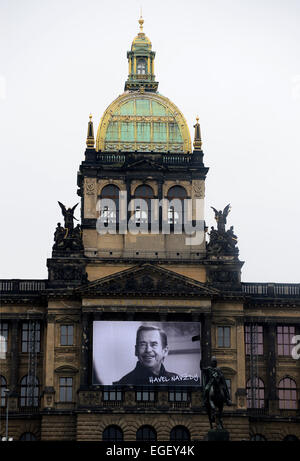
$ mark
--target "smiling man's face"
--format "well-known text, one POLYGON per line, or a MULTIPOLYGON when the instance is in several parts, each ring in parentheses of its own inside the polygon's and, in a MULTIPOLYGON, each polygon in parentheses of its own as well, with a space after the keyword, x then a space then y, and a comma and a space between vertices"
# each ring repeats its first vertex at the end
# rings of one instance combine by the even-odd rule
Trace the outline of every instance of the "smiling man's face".
POLYGON ((155 374, 159 374, 160 370, 164 357, 166 357, 168 353, 168 347, 163 348, 159 331, 155 330, 142 330, 139 335, 138 341, 135 347, 135 354, 138 358, 141 364, 147 368, 155 374))

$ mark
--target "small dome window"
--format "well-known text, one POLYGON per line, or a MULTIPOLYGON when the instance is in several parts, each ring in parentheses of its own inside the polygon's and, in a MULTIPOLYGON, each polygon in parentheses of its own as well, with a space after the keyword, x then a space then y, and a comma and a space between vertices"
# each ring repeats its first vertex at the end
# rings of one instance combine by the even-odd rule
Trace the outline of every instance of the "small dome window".
POLYGON ((137 74, 144 74, 142 75, 146 74, 146 60, 144 59, 139 59, 137 63, 137 74))

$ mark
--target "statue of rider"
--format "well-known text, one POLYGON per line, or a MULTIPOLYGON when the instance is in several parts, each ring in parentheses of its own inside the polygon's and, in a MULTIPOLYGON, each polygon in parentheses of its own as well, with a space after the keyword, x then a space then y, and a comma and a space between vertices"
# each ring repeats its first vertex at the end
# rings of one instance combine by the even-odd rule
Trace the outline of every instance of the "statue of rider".
POLYGON ((201 367, 203 372, 204 380, 204 402, 206 406, 209 402, 210 391, 213 385, 217 386, 219 388, 223 387, 224 399, 224 404, 231 405, 232 404, 227 384, 223 373, 220 368, 217 367, 217 359, 213 356, 211 359, 211 366, 204 368, 201 367))

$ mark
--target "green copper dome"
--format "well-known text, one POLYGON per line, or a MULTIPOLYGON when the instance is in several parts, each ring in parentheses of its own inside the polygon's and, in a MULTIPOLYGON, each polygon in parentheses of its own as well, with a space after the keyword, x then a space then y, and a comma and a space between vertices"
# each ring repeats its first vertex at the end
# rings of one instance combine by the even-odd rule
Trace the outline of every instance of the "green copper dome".
POLYGON ((154 69, 155 52, 152 51, 152 46, 150 41, 143 31, 143 18, 139 19, 140 31, 133 41, 131 49, 127 54, 128 62, 128 78, 125 83, 125 92, 109 105, 104 113, 99 125, 96 142, 96 151, 111 152, 129 152, 133 151, 144 152, 160 152, 187 153, 191 152, 190 133, 183 115, 177 107, 168 99, 157 92, 158 84, 155 80, 154 69))
POLYGON ((132 92, 127 91, 117 98, 107 109, 102 118, 98 129, 96 145, 97 150, 110 152, 121 151, 175 152, 180 153, 184 153, 191 152, 190 134, 185 120, 178 108, 168 99, 157 93, 153 93, 140 91, 132 92))

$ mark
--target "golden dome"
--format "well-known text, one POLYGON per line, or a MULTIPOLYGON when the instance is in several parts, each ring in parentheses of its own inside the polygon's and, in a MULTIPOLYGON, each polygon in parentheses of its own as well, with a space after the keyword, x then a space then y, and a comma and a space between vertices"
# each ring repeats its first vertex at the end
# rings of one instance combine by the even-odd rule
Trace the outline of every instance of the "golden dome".
POLYGON ((139 91, 130 92, 126 91, 110 104, 104 113, 100 122, 98 129, 96 141, 96 151, 113 152, 120 151, 127 152, 131 151, 146 152, 156 152, 191 153, 191 143, 189 130, 185 118, 176 105, 167 98, 156 92, 145 92, 142 87, 139 91))
POLYGON ((131 50, 131 51, 135 51, 139 48, 142 48, 147 47, 150 51, 152 48, 152 44, 150 40, 145 34, 143 31, 143 26, 144 20, 141 16, 139 20, 140 27, 140 31, 136 37, 134 39, 132 43, 131 50))

